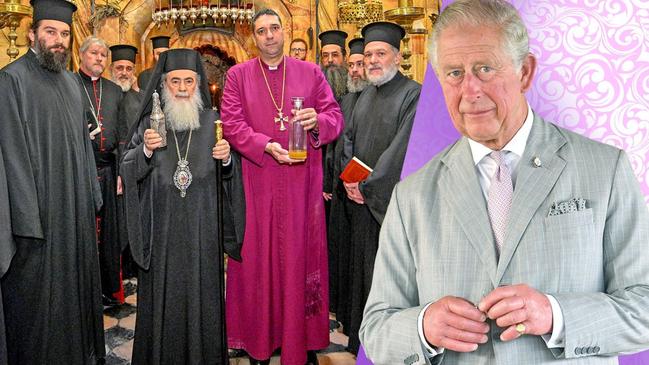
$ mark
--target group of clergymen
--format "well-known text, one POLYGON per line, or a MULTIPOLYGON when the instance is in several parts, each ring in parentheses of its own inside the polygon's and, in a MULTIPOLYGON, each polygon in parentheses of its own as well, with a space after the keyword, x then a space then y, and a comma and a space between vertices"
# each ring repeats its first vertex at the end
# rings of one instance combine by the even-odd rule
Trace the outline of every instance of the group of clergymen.
POLYGON ((1 71, 3 109, 0 168, 0 212, 7 217, 0 229, 4 254, 2 262, 3 328, 0 339, 0 364, 54 363, 84 364, 101 361, 105 355, 101 306, 124 304, 123 278, 138 275, 138 302, 133 364, 206 364, 226 362, 227 348, 244 349, 253 363, 267 363, 273 352, 280 350, 283 364, 318 363, 315 351, 329 345, 330 311, 336 314, 350 340, 349 351, 356 353, 363 306, 368 294, 380 226, 393 186, 398 180, 421 86, 399 73, 400 39, 406 34, 400 26, 382 21, 363 27, 363 37, 346 42, 347 34, 337 30, 320 33, 321 65, 304 61, 307 45, 302 39, 291 43, 292 58, 284 55, 282 20, 274 10, 262 9, 253 17, 253 36, 260 56, 229 69, 221 105, 213 105, 199 52, 188 49, 170 49, 170 36, 151 38, 156 66, 135 76, 137 47, 124 44, 109 46, 104 40, 90 35, 79 47, 79 72, 69 72, 72 15, 77 7, 66 0, 33 0, 34 16, 29 35, 30 51, 1 71), (303 125, 309 137, 306 161, 291 160, 286 151, 288 118, 303 125), (375 168, 367 182, 343 184, 338 176, 352 154, 375 168), (225 242, 218 243, 217 204, 223 204, 225 242), (223 247, 228 254, 227 305, 223 305, 223 259, 223 247), (225 139, 215 142, 214 120, 223 119, 225 139), (151 126, 159 110, 165 115, 165 131, 151 126), (306 98, 302 110, 290 110, 294 95, 306 98), (217 190, 224 189, 226 199, 217 203, 217 190), (223 181, 216 181, 217 164, 221 164, 223 181), (107 67, 112 80, 102 77, 107 67))
MULTIPOLYGON (((649 269, 646 246, 649 236, 649 216, 625 152, 587 139, 548 123, 532 111, 524 95, 532 85, 537 59, 530 53, 527 31, 515 7, 503 0, 456 0, 440 14, 431 37, 430 60, 441 83, 447 109, 462 138, 435 157, 420 170, 398 184, 421 86, 399 72, 401 27, 387 22, 370 23, 362 29, 363 38, 347 41, 343 31, 321 33, 321 65, 285 56, 282 19, 273 9, 260 9, 252 19, 252 36, 259 56, 228 69, 220 105, 212 105, 206 73, 196 50, 169 47, 168 38, 154 38, 155 68, 146 72, 148 81, 134 82, 135 48, 123 45, 112 48, 112 81, 102 78, 109 48, 102 40, 90 37, 80 46, 80 72, 69 72, 72 15, 77 7, 66 0, 35 0, 28 53, 0 71, 0 296, 0 364, 92 364, 105 362, 101 291, 109 304, 122 301, 119 258, 125 241, 137 267, 138 297, 132 364, 227 364, 228 349, 244 349, 253 364, 266 364, 277 350, 283 364, 317 364, 316 351, 328 346, 331 311, 349 336, 349 351, 357 352, 360 338, 375 364, 471 363, 544 364, 616 364, 615 355, 649 347, 649 269), (306 160, 291 159, 288 149, 289 132, 298 122, 307 133, 306 160), (366 180, 342 182, 338 177, 352 159, 372 168, 366 180), (215 139, 215 122, 222 119, 224 139, 215 139), (292 109, 291 99, 303 98, 302 108, 292 109), (224 250, 227 254, 227 282, 223 284, 224 250)), ((291 52, 302 58, 307 42, 292 43, 291 52)))

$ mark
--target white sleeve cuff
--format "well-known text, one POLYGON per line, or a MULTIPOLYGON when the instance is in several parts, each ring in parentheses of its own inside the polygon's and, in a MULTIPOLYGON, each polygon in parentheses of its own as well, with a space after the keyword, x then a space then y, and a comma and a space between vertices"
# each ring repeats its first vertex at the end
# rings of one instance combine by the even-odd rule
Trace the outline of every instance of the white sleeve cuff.
POLYGON ((553 330, 551 335, 547 334, 541 336, 546 343, 547 348, 561 348, 565 347, 564 334, 565 330, 564 325, 564 320, 559 303, 553 296, 545 294, 550 302, 552 310, 553 318, 553 330))
POLYGON ((229 156, 227 160, 222 162, 222 166, 228 166, 230 165, 232 160, 231 156, 229 156))
POLYGON ((153 151, 149 150, 146 146, 147 145, 143 145, 143 149, 144 153, 147 158, 151 158, 153 154, 153 151))
POLYGON ((423 327, 423 320, 424 314, 427 309, 433 302, 430 302, 422 309, 418 316, 418 332, 420 341, 428 353, 429 356, 432 357, 436 356, 444 352, 444 348, 438 348, 433 346, 429 344, 425 337, 423 327))

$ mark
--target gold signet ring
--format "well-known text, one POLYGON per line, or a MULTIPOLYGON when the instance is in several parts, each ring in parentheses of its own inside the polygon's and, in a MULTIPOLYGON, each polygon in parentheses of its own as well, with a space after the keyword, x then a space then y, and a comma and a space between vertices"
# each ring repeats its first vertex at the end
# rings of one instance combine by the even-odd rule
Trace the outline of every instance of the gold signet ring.
POLYGON ((526 326, 522 323, 518 323, 515 328, 517 332, 521 335, 525 334, 526 326))

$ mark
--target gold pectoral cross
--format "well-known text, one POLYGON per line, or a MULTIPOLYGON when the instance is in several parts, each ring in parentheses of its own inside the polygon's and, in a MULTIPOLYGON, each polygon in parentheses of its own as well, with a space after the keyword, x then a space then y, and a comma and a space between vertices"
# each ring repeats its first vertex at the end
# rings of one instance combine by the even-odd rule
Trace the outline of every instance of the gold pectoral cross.
POLYGON ((284 124, 286 122, 288 122, 288 116, 283 115, 282 111, 280 110, 278 110, 278 116, 274 118, 275 124, 280 123, 280 131, 282 131, 286 130, 286 128, 284 124))

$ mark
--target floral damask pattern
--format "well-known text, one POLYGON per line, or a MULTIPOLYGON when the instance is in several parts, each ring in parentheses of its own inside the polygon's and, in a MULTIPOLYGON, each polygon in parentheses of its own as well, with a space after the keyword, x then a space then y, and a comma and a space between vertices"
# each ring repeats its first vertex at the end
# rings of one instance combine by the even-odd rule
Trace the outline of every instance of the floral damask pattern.
POLYGON ((512 2, 521 13, 529 31, 531 51, 538 57, 536 79, 528 97, 533 109, 547 119, 589 137, 624 149, 627 153, 649 204, 649 0, 519 0, 512 2))

